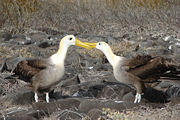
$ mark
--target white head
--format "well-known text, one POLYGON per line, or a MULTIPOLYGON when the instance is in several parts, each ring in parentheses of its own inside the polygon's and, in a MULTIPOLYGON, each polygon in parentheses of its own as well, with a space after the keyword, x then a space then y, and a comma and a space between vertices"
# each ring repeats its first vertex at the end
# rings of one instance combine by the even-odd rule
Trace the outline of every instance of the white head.
POLYGON ((100 50, 104 53, 109 52, 107 51, 111 50, 110 46, 105 42, 100 42, 96 43, 96 48, 100 50))
POLYGON ((62 43, 68 46, 75 45, 75 43, 76 39, 74 35, 68 35, 64 37, 61 39, 61 42, 64 42, 62 43))
POLYGON ((79 40, 73 35, 68 35, 66 36, 61 39, 59 49, 63 48, 64 47, 68 47, 72 45, 74 45, 88 49, 91 49, 91 46, 87 45, 87 44, 82 42, 79 40))
POLYGON ((86 42, 85 43, 93 48, 96 48, 100 50, 104 53, 108 52, 109 49, 111 52, 111 49, 109 45, 105 42, 104 42, 90 43, 86 42))
POLYGON ((120 57, 115 55, 112 50, 110 46, 105 42, 99 42, 97 43, 86 43, 91 46, 93 47, 91 48, 96 48, 102 51, 105 55, 112 66, 115 67, 117 65, 120 58, 120 57))
POLYGON ((69 46, 74 45, 88 49, 91 49, 92 47, 85 43, 80 41, 81 40, 79 40, 73 35, 68 35, 64 37, 63 37, 60 42, 58 51, 57 52, 57 53, 51 56, 52 63, 62 65, 64 65, 64 61, 66 57, 67 49, 68 51, 69 46))

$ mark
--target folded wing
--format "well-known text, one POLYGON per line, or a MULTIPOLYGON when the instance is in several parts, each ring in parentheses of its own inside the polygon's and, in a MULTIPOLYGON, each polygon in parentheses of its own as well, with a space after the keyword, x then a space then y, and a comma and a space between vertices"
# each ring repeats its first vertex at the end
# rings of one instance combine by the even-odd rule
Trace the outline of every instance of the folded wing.
POLYGON ((26 82, 31 82, 31 78, 42 70, 46 68, 47 66, 47 60, 45 59, 28 59, 24 60, 18 63, 16 67, 13 72, 16 74, 14 75, 18 75, 20 79, 24 80, 26 82))

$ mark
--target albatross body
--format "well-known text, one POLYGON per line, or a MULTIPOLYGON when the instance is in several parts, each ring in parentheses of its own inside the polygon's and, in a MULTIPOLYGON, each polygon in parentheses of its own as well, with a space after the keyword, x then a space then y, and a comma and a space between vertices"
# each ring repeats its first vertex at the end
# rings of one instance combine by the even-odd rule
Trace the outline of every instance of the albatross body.
POLYGON ((121 82, 121 83, 134 85, 137 91, 135 98, 134 103, 139 103, 141 100, 141 96, 145 87, 144 85, 144 81, 151 81, 156 80, 162 76, 168 71, 172 71, 176 69, 177 65, 171 61, 165 59, 161 57, 152 57, 148 55, 144 56, 140 56, 140 55, 136 57, 131 59, 127 59, 127 58, 115 55, 112 51, 110 47, 107 43, 103 42, 100 42, 96 43, 86 43, 88 44, 95 48, 96 48, 102 51, 105 55, 111 65, 112 65, 113 69, 113 74, 117 81, 121 82))
POLYGON ((49 102, 49 96, 48 92, 50 91, 50 88, 60 82, 60 81, 64 74, 64 63, 66 56, 67 51, 69 47, 69 46, 74 45, 86 48, 87 49, 91 49, 91 47, 80 41, 72 35, 67 35, 60 41, 59 48, 57 52, 48 58, 46 59, 30 59, 24 60, 18 63, 14 71, 14 72, 17 76, 18 74, 20 78, 27 82, 30 82, 32 87, 35 94, 35 101, 38 102, 38 97, 37 95, 38 91, 42 91, 46 93, 46 101, 49 102))

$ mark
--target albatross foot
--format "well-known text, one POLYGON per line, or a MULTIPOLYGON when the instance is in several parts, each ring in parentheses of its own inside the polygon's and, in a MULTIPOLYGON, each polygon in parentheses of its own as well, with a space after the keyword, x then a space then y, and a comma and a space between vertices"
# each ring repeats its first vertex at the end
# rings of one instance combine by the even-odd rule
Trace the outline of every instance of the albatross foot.
POLYGON ((49 103, 49 93, 46 93, 46 102, 49 103))
POLYGON ((141 100, 141 94, 137 93, 135 97, 134 103, 139 103, 141 100))
POLYGON ((35 97, 35 102, 38 102, 38 96, 36 92, 35 91, 34 99, 35 97))

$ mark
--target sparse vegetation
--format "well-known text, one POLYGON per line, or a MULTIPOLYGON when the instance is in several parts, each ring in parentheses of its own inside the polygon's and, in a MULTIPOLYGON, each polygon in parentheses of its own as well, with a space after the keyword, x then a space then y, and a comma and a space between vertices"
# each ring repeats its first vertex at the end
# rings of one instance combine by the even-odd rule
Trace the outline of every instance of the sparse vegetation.
MULTIPOLYGON (((160 108, 154 109, 150 107, 141 106, 134 108, 130 110, 119 111, 107 108, 103 108, 103 114, 114 120, 158 120, 156 119, 163 120, 178 120, 180 116, 179 117, 178 111, 179 113, 179 105, 178 105, 175 107, 174 107, 167 105, 166 107, 159 109, 160 108)), ((100 117, 99 120, 102 120, 100 117)))
POLYGON ((52 34, 52 31, 59 31, 55 33, 60 33, 66 30, 72 33, 78 33, 97 32, 105 27, 107 23, 111 22, 120 24, 122 26, 126 26, 131 24, 134 25, 138 25, 143 26, 141 25, 151 24, 167 26, 172 28, 172 26, 179 27, 180 17, 179 10, 180 12, 180 3, 176 0, 124 0, 76 0, 78 1, 70 0, 60 0, 62 1, 54 0, 30 0, 32 1, 26 0, 2 0, 0 7, 1 8, 0 15, 1 15, 0 20, 0 25, 1 29, 14 33, 23 32, 27 32, 31 30, 40 30, 52 34))

